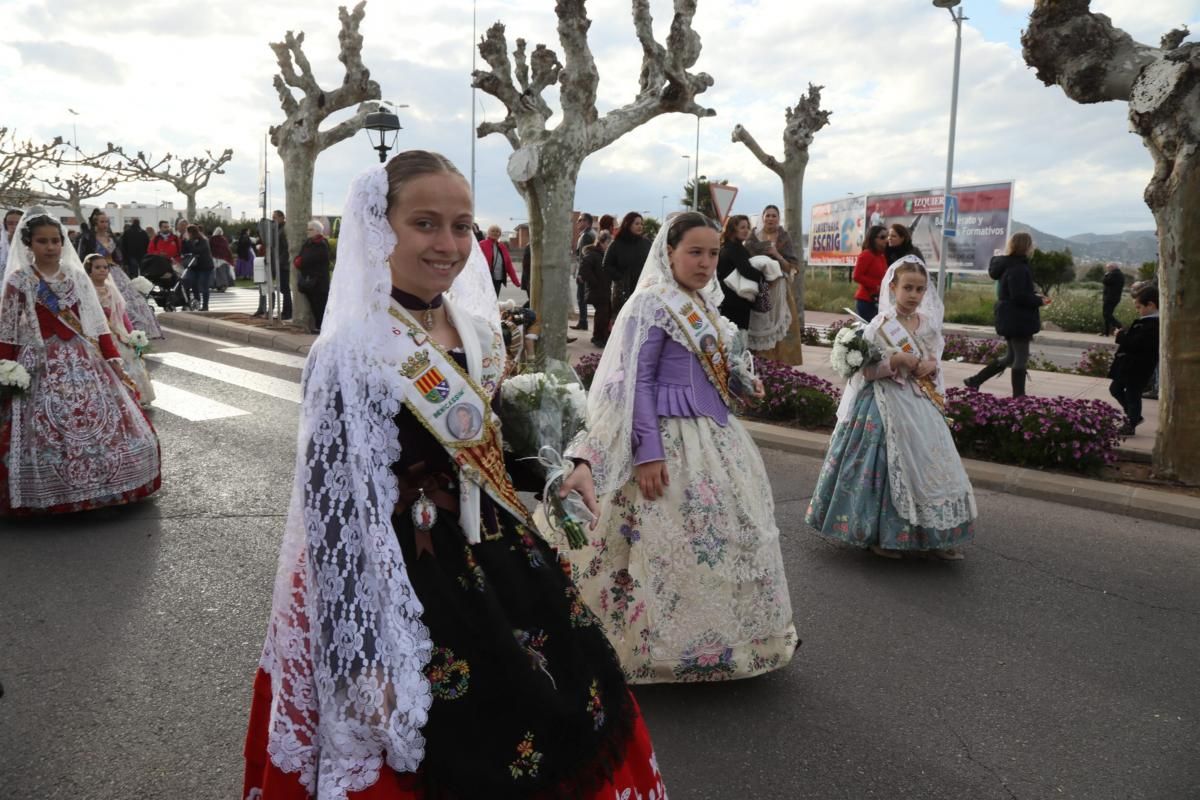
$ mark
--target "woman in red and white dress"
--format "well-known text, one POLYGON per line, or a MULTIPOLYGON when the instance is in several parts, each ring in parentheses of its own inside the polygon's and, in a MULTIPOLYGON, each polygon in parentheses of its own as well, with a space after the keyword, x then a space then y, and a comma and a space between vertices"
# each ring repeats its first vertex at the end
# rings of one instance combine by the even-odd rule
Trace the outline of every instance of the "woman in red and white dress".
POLYGON ((137 403, 96 294, 74 251, 65 245, 62 225, 39 210, 30 210, 20 220, 6 269, 0 303, 0 362, 17 362, 31 378, 24 392, 0 394, 0 514, 61 513, 134 502, 156 492, 161 482, 158 437, 137 403))
POLYGON ((473 204, 469 185, 444 156, 410 150, 356 178, 347 199, 327 312, 306 366, 295 477, 268 631, 256 678, 246 746, 245 799, 389 800, 571 798, 664 800, 665 794, 648 733, 599 622, 583 603, 552 548, 539 537, 505 470, 496 417, 491 407, 505 368, 505 352, 492 277, 472 232, 473 204))
MULTIPOLYGON (((134 340, 135 330, 130 319, 125 301, 113 278, 109 261, 102 255, 94 253, 84 257, 84 269, 90 278, 108 322, 116 346, 122 358, 124 368, 136 387, 138 400, 142 408, 149 408, 156 397, 146 365, 134 340)), ((148 336, 142 341, 148 344, 148 336)), ((144 332, 137 335, 145 337, 144 332)))

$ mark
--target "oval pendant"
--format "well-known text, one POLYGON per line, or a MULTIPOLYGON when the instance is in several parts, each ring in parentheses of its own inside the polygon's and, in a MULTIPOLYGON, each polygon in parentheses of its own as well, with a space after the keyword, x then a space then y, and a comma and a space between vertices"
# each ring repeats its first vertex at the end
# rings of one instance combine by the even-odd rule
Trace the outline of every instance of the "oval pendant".
POLYGON ((422 489, 411 509, 412 519, 416 530, 427 532, 431 530, 437 521, 437 508, 433 501, 426 496, 422 489))

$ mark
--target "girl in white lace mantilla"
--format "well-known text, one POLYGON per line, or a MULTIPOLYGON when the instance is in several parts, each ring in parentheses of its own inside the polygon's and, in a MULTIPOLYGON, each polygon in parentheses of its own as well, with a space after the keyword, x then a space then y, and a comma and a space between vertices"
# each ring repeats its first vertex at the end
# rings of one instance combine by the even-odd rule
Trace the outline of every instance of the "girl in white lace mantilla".
POLYGON ((732 412, 738 394, 761 393, 761 386, 744 368, 749 357, 733 324, 719 315, 721 290, 713 280, 719 252, 718 234, 703 216, 690 213, 677 216, 656 237, 636 291, 621 309, 589 393, 589 431, 568 454, 591 465, 598 491, 605 495, 600 518, 589 547, 570 553, 574 578, 588 604, 599 615, 632 683, 714 681, 749 677, 787 665, 797 645, 768 476, 756 446, 732 412))
POLYGON ((881 360, 863 367, 848 383, 838 411, 838 424, 832 437, 805 520, 826 537, 869 549, 881 556, 898 559, 903 551, 928 551, 948 561, 963 558, 957 547, 973 537, 977 503, 939 404, 944 391, 939 361, 945 344, 942 333, 943 307, 936 291, 931 287, 924 263, 917 256, 907 256, 892 264, 884 278, 879 313, 865 329, 865 339, 881 352, 881 360), (895 347, 895 337, 887 335, 887 328, 898 322, 919 347, 919 352, 905 352, 895 347))
POLYGON ((107 318, 114 342, 121 355, 125 370, 137 389, 138 401, 142 408, 149 408, 156 396, 145 362, 131 339, 134 329, 128 315, 125 301, 114 280, 108 260, 102 255, 94 253, 86 256, 83 262, 85 271, 91 279, 102 308, 107 318))
POLYGON ((472 199, 467 182, 444 156, 411 150, 355 179, 344 208, 337 262, 321 333, 306 363, 294 488, 283 540, 271 619, 256 681, 246 746, 245 799, 432 800, 641 797, 664 800, 663 785, 639 711, 607 642, 550 547, 536 535, 507 475, 492 402, 505 365, 497 302, 486 262, 472 234, 472 199))

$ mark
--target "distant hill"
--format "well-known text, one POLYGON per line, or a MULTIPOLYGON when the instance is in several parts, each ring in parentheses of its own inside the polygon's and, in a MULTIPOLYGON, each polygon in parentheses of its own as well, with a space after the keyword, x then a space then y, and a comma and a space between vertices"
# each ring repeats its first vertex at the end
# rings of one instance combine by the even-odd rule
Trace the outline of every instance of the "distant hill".
POLYGON ((1034 228, 1017 220, 1013 220, 1012 227, 1013 232, 1027 232, 1032 235, 1038 248, 1044 250, 1063 250, 1069 248, 1078 261, 1112 261, 1131 266, 1140 266, 1144 261, 1157 261, 1157 240, 1155 231, 1129 231, 1118 234, 1081 234, 1064 239, 1034 228))

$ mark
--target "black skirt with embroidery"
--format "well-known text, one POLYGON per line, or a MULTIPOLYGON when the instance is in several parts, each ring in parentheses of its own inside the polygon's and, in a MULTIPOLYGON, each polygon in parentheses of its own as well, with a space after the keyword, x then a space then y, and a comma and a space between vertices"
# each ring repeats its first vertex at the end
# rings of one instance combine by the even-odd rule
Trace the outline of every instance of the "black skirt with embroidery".
MULTIPOLYGON (((597 620, 581 599, 557 553, 536 534, 486 497, 482 499, 484 527, 481 543, 469 546, 454 511, 440 508, 429 539, 433 553, 417 544, 408 503, 403 498, 393 519, 411 582, 424 608, 422 619, 429 629, 435 650, 427 671, 434 700, 424 732, 427 752, 417 779, 430 798, 481 798, 582 797, 605 782, 622 762, 637 716, 617 658, 597 620)), ((405 408, 398 417, 403 459, 394 468, 403 486, 434 478, 444 486, 443 501, 456 493, 445 481, 452 474, 451 463, 443 448, 405 408)))

